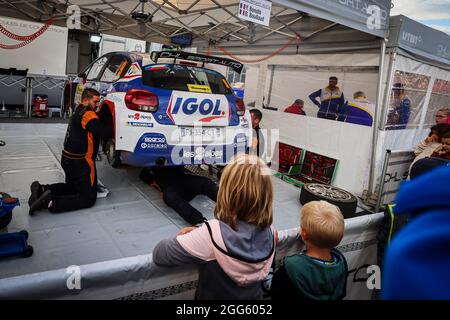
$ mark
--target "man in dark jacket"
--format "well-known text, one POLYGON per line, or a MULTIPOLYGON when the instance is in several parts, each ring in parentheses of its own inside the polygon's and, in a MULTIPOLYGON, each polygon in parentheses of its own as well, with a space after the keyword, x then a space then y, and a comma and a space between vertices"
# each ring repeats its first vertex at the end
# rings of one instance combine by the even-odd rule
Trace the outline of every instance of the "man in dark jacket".
POLYGON ((184 220, 193 225, 200 224, 206 220, 202 214, 188 202, 200 195, 205 195, 215 202, 217 201, 218 186, 213 181, 206 177, 193 175, 185 172, 184 167, 174 167, 156 166, 151 170, 144 168, 140 174, 140 179, 146 183, 153 185, 163 192, 163 199, 165 203, 176 211, 184 220))
POLYGON ((100 138, 107 140, 114 136, 113 127, 105 125, 100 121, 97 115, 94 111, 100 100, 100 95, 96 90, 88 88, 82 94, 82 102, 76 109, 70 119, 64 142, 64 148, 62 153, 61 164, 66 176, 65 183, 59 183, 48 185, 41 185, 38 181, 34 181, 31 186, 31 195, 29 199, 30 215, 33 215, 35 211, 47 208, 53 213, 58 213, 92 207, 95 204, 97 196, 97 176, 95 164, 95 160, 97 156, 100 138))

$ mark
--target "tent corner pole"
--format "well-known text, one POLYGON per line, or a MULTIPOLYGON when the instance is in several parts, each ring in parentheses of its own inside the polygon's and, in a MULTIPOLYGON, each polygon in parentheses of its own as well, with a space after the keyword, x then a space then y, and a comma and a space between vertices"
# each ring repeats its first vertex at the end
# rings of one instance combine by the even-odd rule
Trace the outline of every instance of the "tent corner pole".
POLYGON ((368 196, 371 196, 373 193, 373 188, 375 171, 376 157, 376 153, 378 130, 378 126, 380 119, 380 112, 382 108, 383 92, 382 87, 383 89, 384 70, 387 41, 384 37, 381 41, 380 57, 379 62, 379 69, 377 91, 377 96, 376 107, 375 109, 372 130, 371 156, 370 163, 370 170, 368 190, 368 196))

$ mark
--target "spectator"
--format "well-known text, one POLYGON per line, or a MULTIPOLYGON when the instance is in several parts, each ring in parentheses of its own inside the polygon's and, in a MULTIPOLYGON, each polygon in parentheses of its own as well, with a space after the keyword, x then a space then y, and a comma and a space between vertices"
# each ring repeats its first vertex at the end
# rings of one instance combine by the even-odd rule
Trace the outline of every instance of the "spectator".
POLYGON ((283 112, 297 114, 302 115, 306 115, 305 111, 303 109, 304 105, 304 101, 300 99, 296 99, 292 105, 287 107, 283 112))
POLYGON ((450 109, 448 108, 445 108, 438 110, 435 116, 436 125, 437 124, 450 124, 450 109))
POLYGON ((387 300, 430 299, 446 300, 450 299, 450 238, 450 188, 447 183, 450 179, 450 165, 432 171, 403 184, 397 196, 395 210, 396 215, 415 214, 410 221, 393 239, 386 253, 382 277, 382 298, 387 300))
POLYGON ((310 100, 319 107, 319 111, 316 117, 328 119, 336 120, 338 114, 341 108, 343 108, 345 101, 344 95, 340 89, 337 85, 338 81, 337 77, 333 76, 329 78, 329 82, 328 86, 324 88, 314 92, 309 95, 310 100), (316 100, 320 96, 320 102, 316 100))
POLYGON ((274 256, 275 239, 274 232, 271 227, 272 221, 273 188, 269 169, 259 158, 253 155, 239 155, 225 167, 221 177, 215 212, 216 219, 208 220, 200 228, 190 227, 182 229, 175 238, 159 242, 153 252, 153 260, 155 264, 168 267, 186 264, 199 264, 199 277, 196 299, 258 299, 262 297, 262 287, 261 283, 268 275, 274 256))
POLYGON ((411 166, 410 173, 410 179, 412 180, 439 167, 444 166, 450 166, 450 161, 440 158, 434 157, 430 157, 428 158, 424 158, 417 161, 411 166))
POLYGON ((265 147, 265 141, 264 136, 260 130, 261 130, 260 125, 260 123, 262 119, 262 114, 260 110, 255 108, 250 110, 252 124, 253 132, 254 135, 251 148, 251 152, 259 157, 262 157, 264 153, 265 147))
POLYGON ((371 127, 373 123, 373 116, 375 109, 375 105, 369 101, 366 97, 365 93, 361 91, 356 91, 353 96, 354 100, 352 101, 348 101, 341 110, 338 116, 338 121, 362 125, 371 127))
POLYGON ((435 150, 431 156, 431 157, 435 157, 447 160, 450 160, 450 133, 448 130, 441 138, 441 145, 435 150))
POLYGON ((424 158, 432 156, 433 152, 441 145, 441 138, 445 133, 450 131, 450 125, 444 124, 437 124, 439 125, 434 125, 431 129, 429 134, 427 138, 422 141, 416 146, 415 153, 416 157, 412 163, 411 166, 417 161, 424 158))
POLYGON ((306 246, 306 250, 298 254, 284 258, 283 264, 275 273, 272 280, 271 293, 273 299, 286 298, 295 298, 299 300, 333 300, 342 299, 346 294, 347 264, 344 256, 335 248, 343 238, 344 230, 344 218, 339 209, 335 206, 325 201, 312 201, 303 206, 301 213, 301 226, 299 233, 306 246))
POLYGON ((394 105, 394 117, 395 119, 393 124, 396 125, 395 129, 405 129, 408 123, 411 111, 410 112, 411 106, 411 101, 405 92, 404 85, 401 83, 395 83, 393 89, 394 99, 393 101, 394 105))

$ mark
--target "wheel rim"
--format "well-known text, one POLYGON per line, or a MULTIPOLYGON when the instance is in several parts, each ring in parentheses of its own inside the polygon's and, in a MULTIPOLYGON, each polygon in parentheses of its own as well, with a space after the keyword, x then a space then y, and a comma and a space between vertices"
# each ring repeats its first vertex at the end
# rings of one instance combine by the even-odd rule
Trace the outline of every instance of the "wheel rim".
POLYGON ((334 200, 350 200, 352 199, 352 195, 346 191, 341 189, 336 188, 332 186, 320 184, 311 184, 307 187, 316 194, 329 199, 334 200))

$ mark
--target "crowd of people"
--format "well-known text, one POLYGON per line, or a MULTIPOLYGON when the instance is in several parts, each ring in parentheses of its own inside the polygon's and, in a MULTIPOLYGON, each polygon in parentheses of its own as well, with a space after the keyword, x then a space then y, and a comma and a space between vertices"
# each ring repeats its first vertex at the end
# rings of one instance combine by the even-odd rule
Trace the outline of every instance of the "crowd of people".
MULTIPOLYGON (((263 285, 274 265, 276 247, 279 242, 279 234, 273 225, 273 205, 274 191, 270 170, 259 156, 263 136, 258 135, 252 145, 253 152, 238 155, 222 169, 218 185, 206 178, 186 174, 182 169, 157 168, 151 173, 144 170, 140 178, 161 188, 165 202, 177 210, 192 226, 181 229, 176 236, 159 242, 153 252, 153 263, 166 268, 189 264, 198 264, 199 277, 196 299, 259 299, 263 297, 263 285), (198 194, 205 194, 216 202, 213 219, 208 220, 188 203, 198 194)), ((450 265, 450 150, 449 109, 441 109, 436 116, 436 126, 432 127, 430 135, 416 147, 417 160, 411 168, 411 182, 404 185, 398 196, 395 214, 412 214, 410 221, 398 234, 387 251, 382 293, 384 298, 450 298, 450 277, 447 272, 450 265), (422 272, 428 273, 427 281, 422 281, 422 272)), ((322 300, 343 299, 346 295, 348 270, 345 256, 337 248, 345 233, 344 218, 338 207, 325 201, 311 201, 302 207, 299 216, 298 240, 303 242, 305 250, 283 258, 281 265, 274 272, 268 292, 273 299, 322 300)), ((43 185, 36 181, 31 186, 30 215, 43 208, 55 213, 92 207, 96 201, 97 179, 95 163, 100 138, 113 137, 113 131, 101 123, 94 111, 100 97, 96 90, 86 89, 82 95, 82 102, 70 119, 62 154, 62 164, 66 177, 65 183, 43 185)), ((321 96, 322 102, 318 103, 320 115, 327 119, 336 118, 336 113, 343 101, 343 95, 336 86, 337 79, 330 79, 331 91, 322 93, 316 92, 314 96, 321 96), (337 101, 324 103, 326 97, 337 101)), ((258 131, 262 116, 258 109, 252 109, 252 128, 258 131)), ((365 99, 360 91, 354 99, 365 99)))
MULTIPOLYGON (((346 101, 343 93, 337 85, 338 83, 338 78, 332 75, 327 86, 314 92, 309 95, 311 102, 319 108, 317 115, 318 118, 328 119, 367 126, 372 126, 375 106, 367 98, 365 93, 361 91, 358 91, 353 94, 353 100, 346 101)), ((283 112, 301 115, 306 115, 304 108, 304 101, 301 99, 296 99, 293 104, 285 108, 283 112)))
POLYGON ((416 147, 414 152, 416 157, 415 158, 411 165, 410 170, 411 171, 413 166, 421 159, 428 158, 435 158, 447 160, 450 160, 450 109, 446 108, 438 110, 435 116, 435 120, 436 124, 432 126, 428 135, 424 140, 420 141, 416 147))

